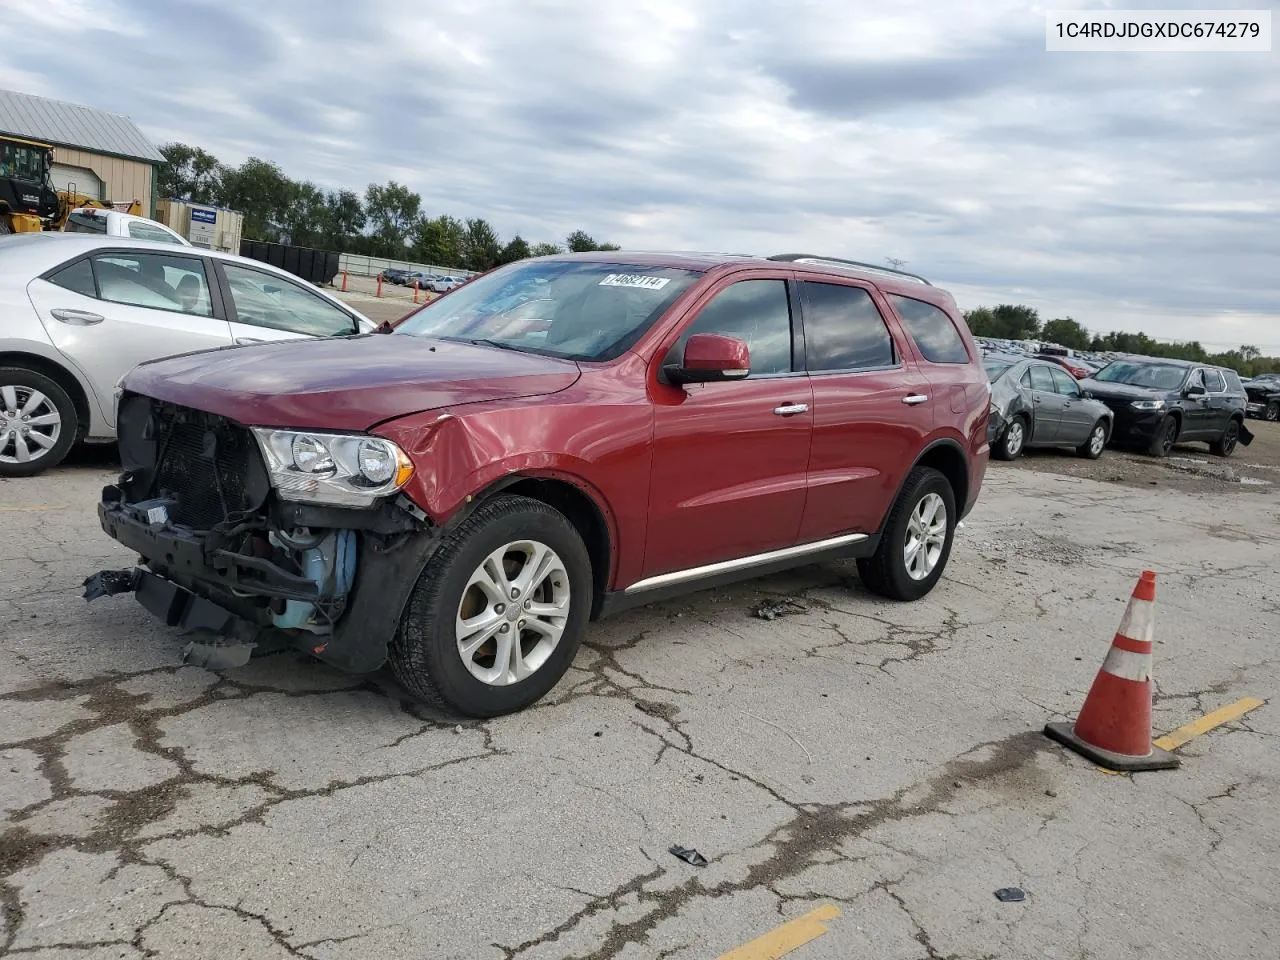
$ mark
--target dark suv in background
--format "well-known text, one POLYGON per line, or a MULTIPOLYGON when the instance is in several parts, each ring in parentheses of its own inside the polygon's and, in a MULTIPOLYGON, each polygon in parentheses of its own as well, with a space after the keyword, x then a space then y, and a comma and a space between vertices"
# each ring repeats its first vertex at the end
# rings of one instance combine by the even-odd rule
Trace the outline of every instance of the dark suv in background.
POLYGON ((977 349, 951 295, 916 276, 829 259, 608 252, 525 260, 490 272, 427 304, 389 333, 231 348, 141 364, 123 380, 118 419, 123 475, 103 492, 99 513, 104 531, 142 556, 138 569, 101 572, 87 582, 87 598, 128 591, 171 626, 205 631, 193 658, 228 666, 268 629, 339 669, 365 672, 389 659, 397 677, 414 695, 464 714, 490 716, 520 709, 546 694, 568 669, 589 618, 692 590, 821 560, 852 557, 868 590, 900 601, 925 597, 946 567, 957 522, 974 506, 985 474, 990 390, 977 349))
POLYGON ((1114 444, 1140 446, 1154 456, 1167 457, 1175 443, 1199 441, 1208 443, 1213 454, 1230 457, 1238 442, 1248 445, 1253 437, 1245 426, 1246 393, 1237 373, 1227 368, 1172 359, 1128 357, 1117 359, 1080 384, 1090 396, 1108 405, 1116 416, 1112 437, 1114 444))

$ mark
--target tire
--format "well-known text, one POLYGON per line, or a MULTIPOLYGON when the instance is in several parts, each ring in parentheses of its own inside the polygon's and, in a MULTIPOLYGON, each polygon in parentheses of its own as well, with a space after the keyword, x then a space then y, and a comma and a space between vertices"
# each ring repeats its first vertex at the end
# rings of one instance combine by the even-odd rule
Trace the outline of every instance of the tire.
POLYGON ((1094 424, 1086 441, 1076 449, 1077 455, 1084 458, 1095 460, 1099 458, 1105 448, 1108 432, 1107 424, 1105 419, 1101 419, 1094 424))
POLYGON ((929 467, 917 467, 912 470, 902 491, 887 517, 877 550, 871 557, 858 559, 857 568, 862 582, 872 592, 894 600, 913 601, 922 598, 931 591, 944 570, 952 547, 956 523, 958 519, 954 493, 949 482, 941 472, 929 467), (921 506, 936 497, 945 513, 940 519, 942 540, 930 566, 923 576, 913 576, 908 567, 907 550, 913 523, 921 506))
MULTIPOLYGON (((505 495, 484 503, 441 543, 421 573, 388 654, 394 676, 412 695, 441 710, 476 718, 494 717, 523 709, 546 695, 565 674, 581 642, 592 604, 591 560, 577 529, 558 511, 534 499, 505 495), (520 548, 545 547, 560 565, 534 582, 534 591, 548 609, 562 602, 568 611, 563 617, 525 613, 533 597, 497 600, 495 586, 506 592, 512 585, 520 548), (461 637, 456 623, 487 615, 487 625, 461 637), (561 620, 559 637, 549 648, 546 629, 561 620), (540 660, 527 676, 513 680, 521 667, 529 668, 525 658, 540 660), (509 635, 519 644, 520 657, 507 658, 503 651, 511 649, 509 635), (467 656, 461 648, 464 642, 479 645, 467 656), (524 629, 527 622, 540 622, 542 630, 524 629), (495 555, 502 558, 501 568, 493 575, 495 555)), ((526 572, 537 553, 526 554, 526 572)))
POLYGON ((24 367, 0 367, 0 477, 23 477, 35 475, 55 466, 64 459, 76 440, 79 430, 79 422, 72 399, 59 384, 42 373, 24 367))
POLYGON ((1169 456, 1173 446, 1177 439, 1179 428, 1178 419, 1172 415, 1166 414, 1158 424, 1154 435, 1147 449, 1149 455, 1163 458, 1169 456))
POLYGON ((1233 418, 1229 422, 1221 437, 1210 444, 1210 449, 1213 454, 1220 457, 1230 457, 1237 445, 1241 424, 1239 420, 1233 418))
POLYGON ((1004 432, 993 447, 992 454, 997 460, 1010 461, 1017 459, 1022 453, 1025 447, 1027 420, 1022 414, 1014 417, 1006 427, 1004 432))
POLYGON ((1272 400, 1266 406, 1263 411, 1262 418, 1267 421, 1274 422, 1280 419, 1280 401, 1276 400, 1272 400))
POLYGON ((8 235, 14 232, 13 231, 9 219, 9 215, 6 213, 0 213, 0 235, 8 235))

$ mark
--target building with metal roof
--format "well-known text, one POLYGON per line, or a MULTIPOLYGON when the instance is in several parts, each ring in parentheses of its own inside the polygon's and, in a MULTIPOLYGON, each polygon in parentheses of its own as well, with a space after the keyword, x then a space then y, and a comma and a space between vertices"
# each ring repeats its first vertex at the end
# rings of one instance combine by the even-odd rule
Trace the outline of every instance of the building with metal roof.
POLYGON ((158 167, 165 159, 132 120, 125 116, 94 108, 22 93, 0 90, 0 134, 43 142, 54 147, 53 182, 57 190, 69 190, 101 200, 112 202, 140 201, 146 216, 154 216, 158 167))

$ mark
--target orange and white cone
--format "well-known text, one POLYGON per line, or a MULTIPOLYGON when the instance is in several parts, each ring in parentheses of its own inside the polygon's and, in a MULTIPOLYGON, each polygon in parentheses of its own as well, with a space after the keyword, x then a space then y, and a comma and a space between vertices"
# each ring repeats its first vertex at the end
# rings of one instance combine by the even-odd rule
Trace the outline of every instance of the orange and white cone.
POLYGON ((1135 587, 1124 615, 1106 658, 1096 677, 1075 723, 1050 723, 1045 728, 1045 734, 1108 769, 1127 771, 1169 769, 1179 766, 1179 757, 1152 745, 1152 659, 1156 574, 1145 570, 1135 587))

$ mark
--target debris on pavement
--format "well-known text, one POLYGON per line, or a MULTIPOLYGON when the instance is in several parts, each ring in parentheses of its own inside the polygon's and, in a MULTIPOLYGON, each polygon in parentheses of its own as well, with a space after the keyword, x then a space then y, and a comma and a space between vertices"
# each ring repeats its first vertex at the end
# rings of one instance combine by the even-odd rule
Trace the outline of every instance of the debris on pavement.
POLYGON ((1017 887, 1008 887, 995 890, 995 896, 1002 902, 1020 902, 1026 899, 1025 891, 1017 887))
POLYGON ((782 598, 777 600, 767 601, 759 604, 752 609, 752 616, 768 621, 774 620, 784 616, 809 612, 809 606, 802 601, 792 598, 782 598))
POLYGON ((674 845, 669 848, 670 853, 680 859, 694 866, 701 867, 706 866, 709 861, 695 849, 691 848, 685 848, 679 845, 674 845))

